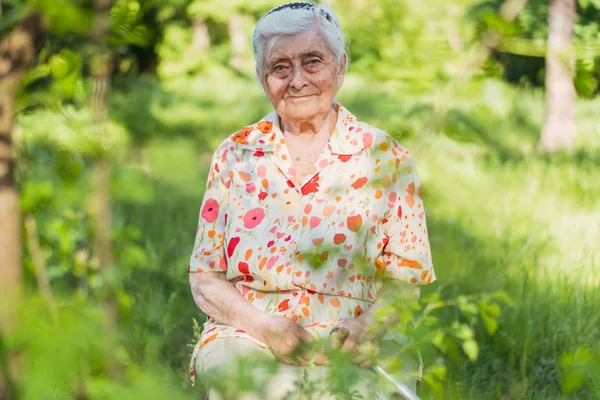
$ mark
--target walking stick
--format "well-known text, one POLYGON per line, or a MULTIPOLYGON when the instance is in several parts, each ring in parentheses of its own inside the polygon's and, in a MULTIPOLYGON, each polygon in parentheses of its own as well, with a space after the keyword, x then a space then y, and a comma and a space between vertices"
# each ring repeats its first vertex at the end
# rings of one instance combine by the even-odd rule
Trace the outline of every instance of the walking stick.
MULTIPOLYGON (((389 374, 379 365, 375 365, 370 369, 375 373, 380 376, 384 378, 389 382, 392 383, 403 400, 421 400, 406 384, 395 378, 389 374)), ((330 334, 337 334, 341 341, 345 340, 349 332, 345 328, 343 331, 338 328, 334 328, 330 334)))
POLYGON ((420 400, 420 398, 409 388, 402 382, 388 374, 383 368, 378 365, 376 365, 370 369, 374 371, 374 372, 383 377, 394 385, 399 394, 401 395, 403 400, 420 400))

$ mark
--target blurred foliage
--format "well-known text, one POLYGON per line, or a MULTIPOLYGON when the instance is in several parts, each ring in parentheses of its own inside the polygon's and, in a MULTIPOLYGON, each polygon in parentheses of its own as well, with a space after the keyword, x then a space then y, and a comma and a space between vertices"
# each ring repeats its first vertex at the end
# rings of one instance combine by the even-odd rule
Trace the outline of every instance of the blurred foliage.
MULTIPOLYGON (((598 97, 600 77, 599 36, 600 7, 597 0, 579 0, 576 31, 579 146, 571 153, 544 156, 536 152, 544 111, 542 91, 547 10, 547 1, 531 0, 512 24, 499 16, 500 1, 429 2, 427 6, 403 0, 328 0, 339 15, 347 37, 352 63, 339 99, 360 118, 393 134, 414 153, 424 187, 430 236, 439 283, 423 290, 421 304, 392 310, 411 323, 397 327, 412 336, 424 338, 419 344, 425 361, 425 394, 432 398, 599 398, 596 340, 600 334, 596 304, 600 304, 597 247, 600 223, 599 204, 600 126, 598 97), (473 54, 490 31, 502 38, 482 65, 473 64, 473 54)), ((186 268, 211 152, 227 135, 263 117, 271 108, 254 76, 252 52, 242 53, 243 65, 231 66, 230 20, 236 15, 250 47, 253 23, 279 1, 155 0, 114 0, 106 46, 113 64, 108 119, 101 140, 90 116, 90 63, 96 47, 90 27, 94 14, 91 0, 3 0, 0 34, 7 34, 26 13, 40 12, 48 19, 50 34, 17 94, 18 121, 15 139, 22 210, 35 218, 44 267, 57 303, 58 319, 53 321, 48 305, 38 298, 32 246, 26 245, 25 267, 29 293, 18 330, 9 338, 1 338, 0 359, 7 349, 24 353, 24 380, 18 383, 22 399, 78 398, 83 392, 87 398, 186 398, 196 396, 187 383, 188 344, 197 340, 192 321, 203 319, 189 295, 186 268), (116 268, 111 272, 101 270, 93 250, 94 227, 90 209, 93 165, 99 154, 108 156, 113 166, 111 190, 116 268), (108 291, 116 297, 118 325, 110 325, 103 303, 108 291)))
MULTIPOLYGON (((471 7, 468 14, 470 19, 477 22, 477 33, 475 40, 480 40, 484 32, 492 31, 501 35, 502 39, 500 47, 493 52, 490 61, 495 64, 494 69, 497 75, 515 83, 539 86, 544 84, 544 59, 548 29, 547 19, 548 11, 548 0, 529 0, 513 23, 505 21, 498 12, 504 1, 500 0, 483 0, 471 7)), ((600 2, 593 0, 578 0, 575 33, 576 62, 575 79, 577 92, 580 96, 591 98, 600 93, 600 2)))
POLYGON ((577 391, 587 380, 598 388, 598 382, 600 378, 600 352, 596 349, 588 347, 583 347, 562 356, 560 362, 562 368, 564 372, 563 381, 563 386, 565 394, 570 394, 577 391))

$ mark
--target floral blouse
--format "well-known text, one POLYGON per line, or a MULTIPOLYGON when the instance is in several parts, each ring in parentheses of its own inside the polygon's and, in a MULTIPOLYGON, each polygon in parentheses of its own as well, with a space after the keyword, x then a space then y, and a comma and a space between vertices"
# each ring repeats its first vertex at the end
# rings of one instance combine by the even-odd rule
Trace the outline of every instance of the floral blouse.
MULTIPOLYGON (((227 138, 214 153, 198 224, 197 234, 188 270, 192 274, 220 270, 248 301, 263 311, 288 317, 303 326, 318 338, 325 337, 341 319, 358 316, 374 302, 382 285, 381 277, 389 277, 417 285, 426 285, 435 280, 432 264, 420 184, 412 157, 406 149, 387 133, 360 121, 338 103, 338 117, 335 129, 315 164, 302 181, 297 177, 275 112, 227 138)), ((243 331, 220 323, 209 315, 189 365, 193 382, 195 374, 195 357, 202 346, 219 337, 243 337, 264 345, 243 331)))

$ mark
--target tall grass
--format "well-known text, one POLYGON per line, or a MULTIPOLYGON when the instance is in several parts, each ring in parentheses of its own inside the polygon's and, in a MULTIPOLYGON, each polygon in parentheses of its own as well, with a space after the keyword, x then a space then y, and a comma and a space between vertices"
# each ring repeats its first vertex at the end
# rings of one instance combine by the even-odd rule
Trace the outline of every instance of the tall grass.
MULTIPOLYGON (((535 151, 544 114, 542 92, 518 90, 493 80, 474 81, 459 87, 448 86, 435 93, 412 92, 408 85, 381 85, 350 76, 338 99, 358 117, 395 135, 413 153, 423 185, 433 255, 438 281, 423 290, 424 296, 437 290, 446 298, 504 290, 515 304, 501 315, 499 331, 491 337, 481 328, 475 332, 482 351, 475 362, 448 360, 449 372, 444 393, 425 392, 424 397, 456 399, 563 399, 560 356, 583 346, 596 346, 600 336, 599 289, 600 183, 600 100, 578 103, 579 149, 569 154, 544 156, 535 151)), ((193 318, 202 319, 190 296, 187 280, 187 262, 193 243, 197 218, 211 152, 223 138, 267 113, 270 107, 256 83, 229 76, 214 80, 199 78, 159 86, 151 81, 136 81, 113 95, 112 117, 132 134, 134 146, 127 158, 116 163, 114 178, 114 213, 116 233, 136 240, 144 254, 130 254, 123 285, 131 300, 129 315, 122 325, 120 341, 134 364, 173 379, 178 391, 184 397, 193 318)), ((600 397, 599 387, 590 380, 573 398, 591 399, 600 397)), ((436 353, 426 351, 426 365, 436 361, 436 353)), ((120 396, 134 389, 114 388, 112 393, 120 396)), ((457 316, 446 312, 443 323, 451 323, 457 316)), ((160 392, 154 392, 151 398, 173 398, 160 392)), ((133 379, 132 388, 144 383, 133 379)))

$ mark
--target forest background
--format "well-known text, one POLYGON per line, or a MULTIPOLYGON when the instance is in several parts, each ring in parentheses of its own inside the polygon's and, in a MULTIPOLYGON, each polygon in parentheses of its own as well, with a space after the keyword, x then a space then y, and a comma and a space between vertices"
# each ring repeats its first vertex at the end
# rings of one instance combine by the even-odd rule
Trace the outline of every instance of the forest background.
MULTIPOLYGON (((225 137, 265 115, 271 107, 254 76, 251 36, 257 19, 280 2, 273 0, 0 0, 0 399, 196 399, 198 391, 189 386, 187 363, 203 316, 193 303, 186 277, 211 152, 225 137)), ((457 399, 600 399, 600 255, 600 0, 470 0, 414 2, 407 0, 328 0, 341 19, 353 61, 338 99, 360 118, 393 134, 414 154, 423 186, 437 282, 423 290, 421 304, 404 317, 428 332, 421 346, 427 367, 422 397, 457 399)))

